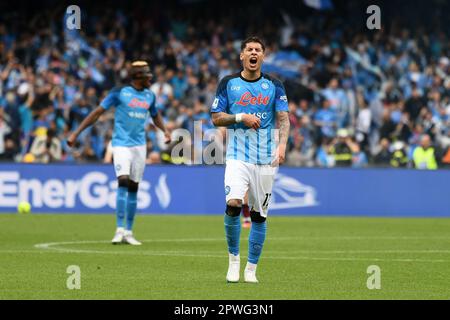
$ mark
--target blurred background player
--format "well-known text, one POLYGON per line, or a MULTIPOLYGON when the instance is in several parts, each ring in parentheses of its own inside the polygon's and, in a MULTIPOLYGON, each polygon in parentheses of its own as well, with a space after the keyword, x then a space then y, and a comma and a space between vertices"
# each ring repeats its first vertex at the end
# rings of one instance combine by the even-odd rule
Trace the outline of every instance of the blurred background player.
POLYGON ((214 102, 211 109, 212 119, 215 126, 228 126, 227 136, 228 140, 225 177, 226 211, 224 222, 229 254, 229 266, 226 278, 228 282, 238 282, 240 277, 240 264, 239 247, 241 226, 240 215, 245 196, 248 191, 248 203, 252 223, 249 238, 249 247, 248 260, 244 273, 245 282, 257 283, 256 270, 266 236, 266 221, 271 195, 273 182, 276 171, 277 165, 284 162, 287 140, 289 132, 288 104, 286 94, 282 83, 278 80, 261 72, 261 67, 264 57, 265 46, 258 37, 250 37, 242 42, 240 56, 243 67, 241 72, 223 78, 219 84, 214 102), (279 121, 279 146, 275 146, 275 119, 279 121))
POLYGON ((155 125, 165 133, 165 142, 170 143, 170 135, 166 130, 161 116, 155 107, 155 94, 149 90, 150 82, 152 77, 149 66, 146 61, 134 61, 131 66, 131 85, 113 88, 96 109, 91 112, 82 122, 75 132, 71 133, 67 141, 68 145, 72 147, 83 130, 94 124, 102 114, 113 106, 115 107, 114 133, 112 139, 112 153, 115 171, 118 181, 116 204, 117 226, 115 235, 112 240, 112 244, 125 243, 133 245, 142 244, 134 238, 132 231, 137 205, 137 195, 139 184, 144 172, 146 157, 146 148, 145 127, 149 112, 155 125))

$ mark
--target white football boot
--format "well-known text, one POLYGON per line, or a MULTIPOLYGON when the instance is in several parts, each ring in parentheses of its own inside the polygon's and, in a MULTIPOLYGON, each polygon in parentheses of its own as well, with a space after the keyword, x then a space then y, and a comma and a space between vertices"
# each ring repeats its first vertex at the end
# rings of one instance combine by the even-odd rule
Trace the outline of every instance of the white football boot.
POLYGON ((226 278, 227 282, 229 282, 234 283, 239 282, 240 274, 240 256, 238 255, 236 256, 230 253, 229 254, 229 266, 226 278))
POLYGON ((119 226, 116 230, 116 232, 111 242, 113 243, 111 244, 118 244, 122 243, 124 235, 124 228, 120 227, 119 226))
POLYGON ((132 231, 128 230, 125 230, 123 238, 123 243, 126 243, 132 245, 142 245, 142 243, 136 240, 133 235, 132 231))
POLYGON ((248 261, 244 272, 244 281, 248 283, 258 283, 258 281, 256 277, 256 271, 257 265, 249 262, 248 261))

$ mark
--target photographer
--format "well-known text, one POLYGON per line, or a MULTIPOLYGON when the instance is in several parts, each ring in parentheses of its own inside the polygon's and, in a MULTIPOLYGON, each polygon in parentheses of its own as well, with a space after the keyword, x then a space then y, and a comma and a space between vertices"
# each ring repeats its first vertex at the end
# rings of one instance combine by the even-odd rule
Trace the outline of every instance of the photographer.
POLYGON ((34 155, 35 159, 35 162, 46 163, 53 162, 61 160, 62 152, 61 143, 59 139, 55 135, 55 130, 48 128, 46 136, 39 136, 35 138, 31 147, 30 153, 34 155))
POLYGON ((339 129, 337 135, 337 139, 330 149, 330 153, 334 156, 335 162, 335 167, 348 167, 352 166, 353 162, 353 154, 358 153, 359 151, 359 147, 356 143, 352 141, 352 139, 349 134, 348 130, 344 129, 339 129))

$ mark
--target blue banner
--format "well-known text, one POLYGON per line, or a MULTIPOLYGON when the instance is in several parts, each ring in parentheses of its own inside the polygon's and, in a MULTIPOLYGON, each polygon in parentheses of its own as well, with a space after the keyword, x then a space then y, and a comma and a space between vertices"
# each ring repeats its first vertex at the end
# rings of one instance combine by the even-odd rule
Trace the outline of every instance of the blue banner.
POLYGON ((306 60, 295 51, 280 51, 269 55, 264 59, 264 63, 262 66, 262 71, 266 73, 274 73, 285 78, 297 78, 300 74, 300 67, 306 63, 306 60))
MULTIPOLYGON (((281 167, 275 180, 270 208, 270 215, 385 216, 450 216, 450 199, 449 194, 450 170, 434 171, 401 170, 389 169, 310 169, 281 167)), ((111 165, 76 165, 0 164, 0 212, 15 212, 19 201, 26 201, 32 204, 32 212, 53 213, 114 213, 117 183, 111 165)), ((138 196, 138 211, 143 214, 223 214, 225 207, 225 196, 223 180, 224 166, 147 166, 138 196)))

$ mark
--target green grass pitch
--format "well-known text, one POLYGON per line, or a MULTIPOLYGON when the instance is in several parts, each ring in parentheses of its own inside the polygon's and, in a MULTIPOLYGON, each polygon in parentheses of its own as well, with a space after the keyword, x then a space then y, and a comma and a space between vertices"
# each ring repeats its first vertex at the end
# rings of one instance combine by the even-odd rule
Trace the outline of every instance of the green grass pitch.
MULTIPOLYGON (((450 219, 345 218, 287 217, 269 216, 267 241, 258 268, 259 284, 226 284, 225 279, 228 262, 222 216, 137 216, 135 236, 145 243, 140 247, 109 244, 115 228, 115 217, 111 215, 32 215, 0 214, 0 299, 256 299, 450 299, 450 219), (65 283, 70 275, 66 272, 68 265, 78 265, 81 270, 81 290, 68 290, 65 283), (369 275, 366 270, 372 264, 381 268, 381 289, 369 290, 366 285, 369 275)), ((241 235, 241 255, 243 268, 247 252, 249 230, 243 229, 241 235)))

